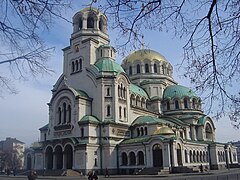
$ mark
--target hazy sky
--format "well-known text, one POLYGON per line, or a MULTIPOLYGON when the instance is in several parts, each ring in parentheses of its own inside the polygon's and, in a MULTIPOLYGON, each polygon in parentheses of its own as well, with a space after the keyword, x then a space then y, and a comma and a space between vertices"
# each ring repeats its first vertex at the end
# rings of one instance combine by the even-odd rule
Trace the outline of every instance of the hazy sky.
MULTIPOLYGON (((40 76, 35 79, 31 78, 27 81, 16 81, 15 84, 20 93, 15 95, 9 94, 4 94, 4 98, 0 98, 0 140, 3 140, 7 137, 13 137, 29 145, 33 142, 39 140, 39 131, 38 129, 48 123, 48 108, 47 104, 50 100, 51 96, 51 89, 62 72, 63 54, 61 49, 69 45, 69 40, 72 30, 71 24, 58 20, 49 32, 44 32, 44 36, 49 46, 54 46, 57 48, 49 62, 49 66, 56 72, 50 76, 40 76)), ((147 32, 144 36, 144 43, 150 48, 159 52, 166 57, 169 62, 173 65, 174 71, 174 79, 180 84, 187 86, 189 86, 188 80, 179 78, 179 74, 182 72, 177 72, 176 64, 181 63, 182 47, 183 44, 178 40, 172 38, 170 34, 155 32, 147 32)), ((240 134, 240 130, 233 129, 228 118, 225 118, 215 123, 216 127, 216 140, 222 142, 237 141, 240 134)), ((66 17, 70 20, 73 15, 80 9, 85 8, 76 1, 72 11, 67 12, 66 17)), ((109 29, 111 43, 114 47, 114 33, 109 29)), ((122 58, 117 58, 118 63, 121 63, 122 58)), ((3 67, 0 67, 0 71, 3 72, 3 67)))

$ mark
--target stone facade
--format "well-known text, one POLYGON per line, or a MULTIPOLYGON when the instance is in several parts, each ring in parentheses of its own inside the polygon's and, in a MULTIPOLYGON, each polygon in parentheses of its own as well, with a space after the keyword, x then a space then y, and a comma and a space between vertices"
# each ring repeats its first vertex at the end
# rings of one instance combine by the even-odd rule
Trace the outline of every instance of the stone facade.
POLYGON ((70 39, 70 46, 63 49, 64 57, 63 72, 52 89, 52 97, 49 103, 49 123, 40 129, 42 146, 28 155, 35 159, 37 152, 40 164, 31 164, 36 169, 74 169, 85 173, 91 169, 102 173, 106 167, 112 173, 146 173, 150 169, 157 169, 157 171, 168 171, 191 170, 202 165, 206 168, 218 169, 237 163, 236 148, 230 144, 216 143, 215 138, 215 127, 211 118, 204 114, 201 107, 201 99, 191 89, 177 84, 172 77, 173 69, 171 64, 160 53, 147 49, 141 49, 132 53, 124 59, 121 66, 115 62, 116 50, 109 44, 110 40, 107 31, 107 17, 96 8, 86 8, 73 15, 73 32, 70 39))

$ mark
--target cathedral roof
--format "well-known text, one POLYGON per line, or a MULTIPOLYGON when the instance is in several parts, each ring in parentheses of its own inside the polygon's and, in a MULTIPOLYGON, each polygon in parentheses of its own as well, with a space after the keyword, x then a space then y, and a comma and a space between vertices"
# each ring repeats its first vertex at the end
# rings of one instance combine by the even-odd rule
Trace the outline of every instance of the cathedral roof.
POLYGON ((172 126, 176 126, 176 124, 174 123, 161 118, 158 118, 150 116, 141 116, 137 118, 133 121, 132 126, 138 125, 149 124, 158 124, 158 123, 172 126))
POLYGON ((166 87, 166 88, 163 93, 163 99, 167 99, 180 98, 180 99, 186 97, 192 98, 194 97, 198 97, 195 92, 188 88, 180 85, 173 85, 166 87))
POLYGON ((160 128, 155 131, 154 134, 165 135, 175 135, 175 134, 172 129, 166 126, 164 126, 160 128))
POLYGON ((136 85, 132 84, 130 84, 130 91, 136 95, 139 95, 148 99, 148 95, 145 90, 144 90, 140 87, 136 85))
POLYGON ((85 116, 81 118, 78 122, 79 124, 90 123, 99 123, 99 121, 96 117, 89 115, 85 115, 85 116))
POLYGON ((38 129, 41 131, 48 130, 49 124, 47 124, 42 127, 38 129))
POLYGON ((152 60, 163 61, 168 62, 164 56, 157 52, 153 50, 147 49, 143 49, 135 51, 126 57, 123 62, 126 63, 132 62, 137 60, 144 61, 146 59, 152 60))
POLYGON ((125 72, 122 67, 122 66, 115 62, 113 59, 109 58, 103 58, 99 60, 95 63, 95 67, 97 67, 98 71, 101 72, 110 72, 123 73, 121 72, 125 73, 125 72))

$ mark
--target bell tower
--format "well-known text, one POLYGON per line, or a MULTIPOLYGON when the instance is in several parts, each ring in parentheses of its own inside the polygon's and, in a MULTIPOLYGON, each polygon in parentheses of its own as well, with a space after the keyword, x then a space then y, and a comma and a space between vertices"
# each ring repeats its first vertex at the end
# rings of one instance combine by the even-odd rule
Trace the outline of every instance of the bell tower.
POLYGON ((92 7, 87 7, 80 11, 75 14, 72 19, 73 21, 73 32, 70 39, 70 46, 63 49, 64 53, 64 75, 67 77, 71 76, 71 74, 75 74, 77 73, 82 74, 90 65, 95 63, 97 58, 97 50, 101 45, 105 45, 110 43, 109 37, 107 31, 107 17, 101 12, 97 9, 92 7))

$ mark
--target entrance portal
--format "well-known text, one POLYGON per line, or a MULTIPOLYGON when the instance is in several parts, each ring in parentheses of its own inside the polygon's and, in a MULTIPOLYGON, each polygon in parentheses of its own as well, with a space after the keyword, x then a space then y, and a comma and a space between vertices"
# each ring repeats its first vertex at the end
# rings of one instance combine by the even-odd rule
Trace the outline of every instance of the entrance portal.
POLYGON ((53 169, 53 151, 52 147, 47 147, 45 157, 46 155, 46 164, 45 165, 47 169, 53 169))
POLYGON ((180 144, 177 144, 177 158, 178 166, 182 166, 183 165, 182 162, 182 155, 181 148, 180 144))
POLYGON ((32 168, 32 159, 30 154, 28 154, 27 157, 27 170, 31 170, 32 168))
POLYGON ((65 148, 64 152, 66 157, 66 168, 68 169, 72 169, 73 163, 73 150, 71 145, 67 145, 65 148))
POLYGON ((160 144, 155 144, 153 147, 153 166, 156 167, 163 167, 163 161, 162 148, 160 144))

